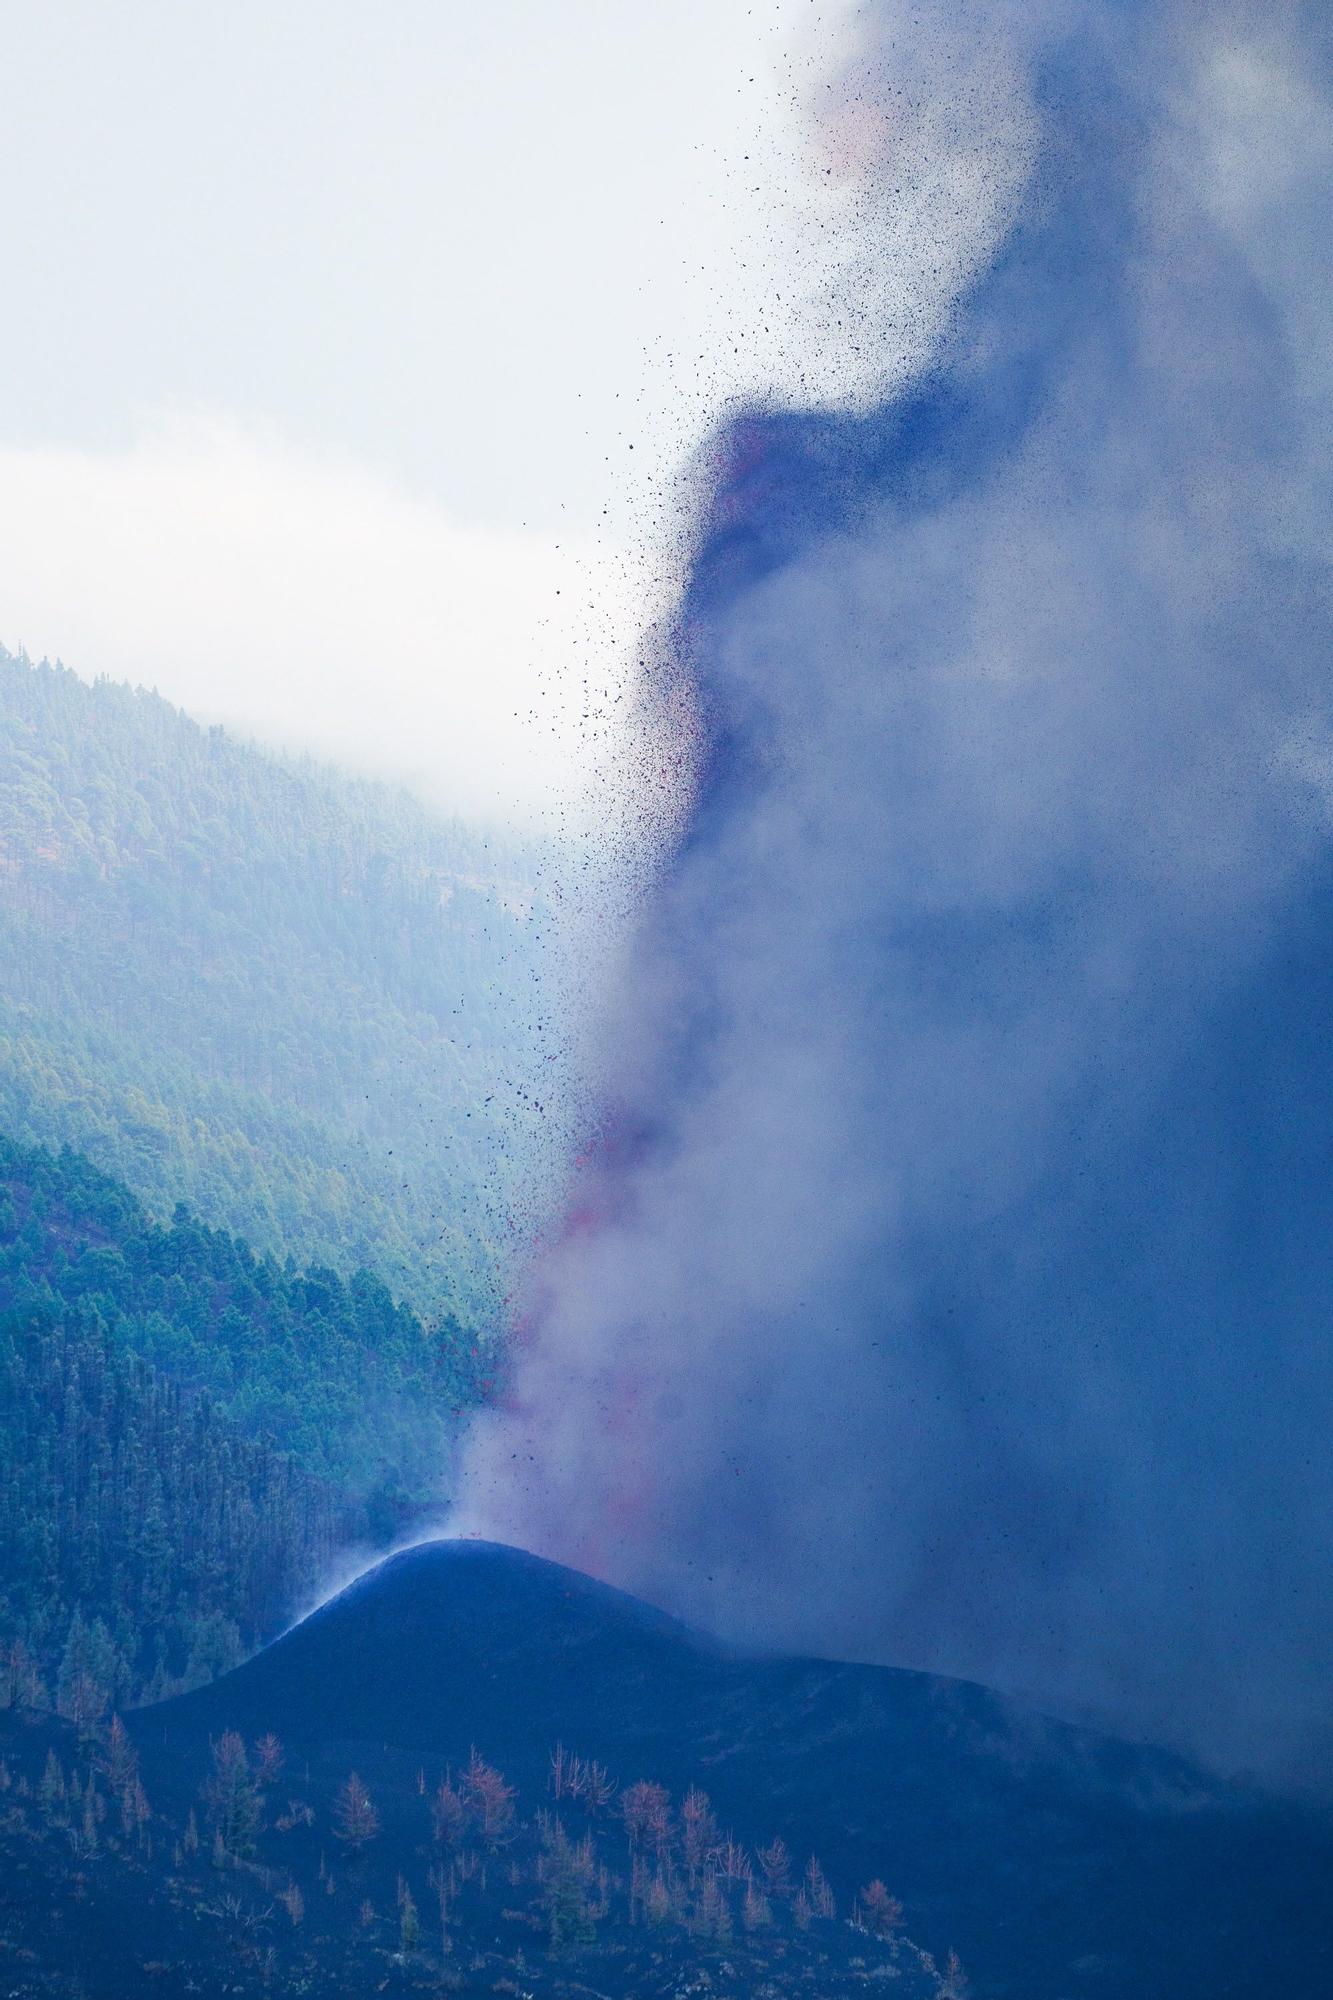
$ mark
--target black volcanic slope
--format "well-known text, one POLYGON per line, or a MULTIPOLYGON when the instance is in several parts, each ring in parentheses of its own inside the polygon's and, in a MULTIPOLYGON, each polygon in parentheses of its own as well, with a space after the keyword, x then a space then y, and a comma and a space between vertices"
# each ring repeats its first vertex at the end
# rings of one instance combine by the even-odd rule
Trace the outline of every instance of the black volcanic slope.
POLYGON ((146 1760, 187 1758, 228 1726, 252 1738, 272 1729, 318 1768, 371 1772, 403 1754, 462 1762, 473 1745, 524 1788, 544 1789, 548 1753, 556 1741, 603 1760, 622 1782, 651 1777, 678 1791, 697 1782, 742 1840, 782 1835, 798 1857, 816 1851, 844 1896, 877 1874, 905 1901, 910 1935, 956 1942, 980 1995, 1023 2000, 1211 2000, 1333 1992, 1333 1834, 1325 1816, 1207 1780, 1178 1759, 1033 1717, 979 1687, 884 1669, 805 1660, 741 1658, 621 1593, 519 1551, 482 1543, 437 1542, 392 1557, 223 1681, 134 1718, 146 1760))

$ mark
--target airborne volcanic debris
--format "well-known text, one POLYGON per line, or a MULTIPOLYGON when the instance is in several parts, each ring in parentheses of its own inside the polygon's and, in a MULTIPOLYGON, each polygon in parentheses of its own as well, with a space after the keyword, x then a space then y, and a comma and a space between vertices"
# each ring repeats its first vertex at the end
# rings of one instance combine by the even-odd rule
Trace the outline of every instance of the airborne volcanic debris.
MULTIPOLYGON (((1315 1332, 1333 1313, 1324 1141, 1333 1113, 1328 951, 1331 604, 1323 543, 1329 291, 1305 251, 1326 205, 1328 22, 1308 10, 1129 5, 1092 12, 876 8, 865 57, 830 98, 869 206, 896 243, 923 227, 960 282, 946 329, 844 402, 737 411, 706 453, 681 597, 646 649, 648 697, 681 719, 686 806, 631 935, 603 1027, 602 1120, 571 1207, 586 1217, 538 1257, 509 1407, 477 1432, 459 1523, 562 1555, 735 1634, 954 1671, 1199 1750, 1222 1764, 1320 1780, 1333 1772, 1325 1696, 1333 1632, 1328 1576, 1333 1363, 1315 1332), (994 163, 1004 199, 969 201, 994 163)), ((892 352, 898 308, 862 285, 863 330, 892 352)))

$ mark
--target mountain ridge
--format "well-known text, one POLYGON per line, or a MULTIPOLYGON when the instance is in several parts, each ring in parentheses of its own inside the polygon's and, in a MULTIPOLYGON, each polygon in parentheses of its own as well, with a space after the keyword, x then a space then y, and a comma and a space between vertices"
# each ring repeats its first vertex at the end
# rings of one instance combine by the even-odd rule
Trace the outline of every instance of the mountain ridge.
POLYGON ((539 1106, 536 977, 547 937, 539 852, 434 815, 409 794, 311 762, 291 762, 192 719, 157 695, 0 651, 0 1130, 28 1144, 71 1145, 128 1184, 162 1220, 178 1201, 279 1259, 371 1270, 425 1318, 453 1314, 476 1327, 494 1322, 526 1192, 539 1181, 548 1124, 539 1106))
POLYGON ((904 1899, 911 1935, 953 1937, 968 1965, 990 1970, 980 1992, 1059 2000, 1065 1996, 1266 1993, 1274 1958, 1333 1967, 1333 1945, 1320 1887, 1333 1860, 1328 1817, 1209 1777, 1175 1756, 1021 1712, 991 1690, 900 1669, 743 1655, 609 1587, 500 1544, 420 1543, 371 1568, 250 1661, 211 1685, 131 1718, 146 1760, 196 1757, 225 1730, 276 1735, 319 1776, 353 1767, 386 1789, 416 1763, 461 1768, 478 1751, 526 1792, 541 1791, 556 1743, 602 1762, 624 1784, 651 1778, 678 1794, 697 1784, 741 1840, 778 1835, 794 1854, 817 1853, 842 1894, 875 1871, 904 1899))

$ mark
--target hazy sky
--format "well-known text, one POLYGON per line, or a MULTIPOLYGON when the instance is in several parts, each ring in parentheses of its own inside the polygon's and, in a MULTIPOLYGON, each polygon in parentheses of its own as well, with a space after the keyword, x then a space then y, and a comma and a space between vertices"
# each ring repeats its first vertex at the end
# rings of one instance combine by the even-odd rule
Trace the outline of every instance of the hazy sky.
POLYGON ((10 305, 0 320, 0 642, 153 685, 196 711, 405 773, 466 808, 526 811, 569 772, 588 646, 603 682, 643 600, 643 527, 666 470, 729 391, 802 375, 799 289, 817 283, 834 174, 813 164, 803 216, 792 211, 793 84, 808 91, 855 9, 775 0, 681 0, 665 10, 618 0, 492 0, 490 5, 235 0, 227 8, 3 0, 7 168, 0 182, 0 249, 10 305))

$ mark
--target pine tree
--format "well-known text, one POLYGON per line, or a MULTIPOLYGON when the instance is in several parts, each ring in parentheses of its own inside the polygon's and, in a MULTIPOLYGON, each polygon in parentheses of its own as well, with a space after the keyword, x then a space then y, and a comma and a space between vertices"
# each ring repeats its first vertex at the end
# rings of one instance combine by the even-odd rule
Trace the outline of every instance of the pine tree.
POLYGON ((109 1789, 116 1798, 121 1798, 137 1777, 139 1767, 137 1754, 120 1717, 117 1713, 112 1718, 104 1741, 97 1754, 96 1765, 106 1778, 109 1789))
POLYGON ((259 1789, 250 1770, 244 1742, 236 1731, 227 1731, 212 1747, 214 1770, 204 1789, 204 1795, 215 1837, 225 1856, 246 1860, 253 1854, 262 1816, 259 1789))
POLYGON ((621 1809, 631 1850, 636 1853, 646 1848, 654 1849, 660 1857, 665 1853, 670 1841, 670 1796, 663 1786, 641 1779, 630 1786, 621 1794, 621 1809))
POLYGON ((945 1971, 944 1981, 940 1989, 940 2000, 969 2000, 972 1988, 957 1952, 951 1948, 948 1954, 945 1971))
POLYGON ((822 1919, 831 1920, 836 1916, 836 1905, 832 1890, 817 1858, 811 1856, 805 1872, 804 1889, 812 1914, 822 1919))
POLYGON ((499 1771, 488 1765, 474 1748, 463 1783, 464 1798, 477 1826, 482 1842, 489 1852, 495 1852, 512 1838, 515 1826, 514 1789, 508 1785, 499 1771))
POLYGON ((334 1824, 337 1837, 346 1842, 353 1852, 358 1852, 380 1832, 379 1815, 362 1780, 357 1773, 352 1772, 338 1793, 334 1807, 334 1824))
POLYGON ((683 1800, 680 1813, 683 1855, 690 1883, 694 1884, 706 1859, 718 1842, 719 1832, 708 1796, 696 1787, 691 1787, 683 1800))
POLYGON ((66 1789, 63 1769, 53 1747, 48 1752, 38 1791, 39 1808, 45 1821, 50 1825, 63 1817, 66 1799, 66 1789))
POLYGON ((884 1883, 877 1878, 860 1891, 855 1919, 874 1935, 887 1938, 900 1926, 904 1914, 901 1902, 889 1892, 884 1883))
POLYGON ((146 1827, 151 1818, 151 1809, 141 1780, 136 1774, 127 1784, 121 1795, 121 1810, 122 1828, 126 1838, 141 1838, 146 1827))
POLYGON ((273 1783, 280 1774, 285 1760, 281 1742, 275 1734, 268 1732, 255 1743, 255 1779, 262 1787, 273 1783))
POLYGON ((400 1900, 400 1948, 405 1953, 413 1951, 417 1948, 420 1937, 420 1924, 416 1905, 409 1889, 405 1885, 400 1900))
POLYGON ((762 1894, 754 1883, 750 1882, 746 1887, 742 1908, 742 1919, 745 1929, 750 1932, 768 1927, 772 1919, 771 1907, 766 1896, 762 1894))
POLYGON ((450 1848, 457 1846, 462 1839, 467 1823, 467 1805, 460 1791, 445 1778, 440 1784, 431 1802, 432 1821, 435 1840, 441 1845, 450 1848))
POLYGON ((108 1690, 86 1669, 80 1669, 73 1677, 68 1687, 66 1713, 83 1740, 88 1741, 95 1736, 109 1701, 108 1690))
POLYGON ((588 1901, 588 1888, 592 1870, 590 1849, 571 1843, 560 1820, 554 1820, 545 1829, 542 1845, 543 1904, 547 1919, 549 1948, 555 1954, 570 1946, 590 1943, 596 1935, 588 1901))
MULTIPOLYGON (((21 1707, 38 1708, 47 1706, 48 1696, 37 1665, 22 1637, 15 1637, 0 1656, 0 1708, 21 1707)), ((15 1509, 16 1519, 26 1511, 21 1505, 15 1509)))
POLYGON ((81 1821, 82 1851, 86 1856, 95 1856, 99 1850, 100 1843, 98 1829, 103 1810, 96 1789, 94 1773, 90 1772, 83 1798, 81 1821))

